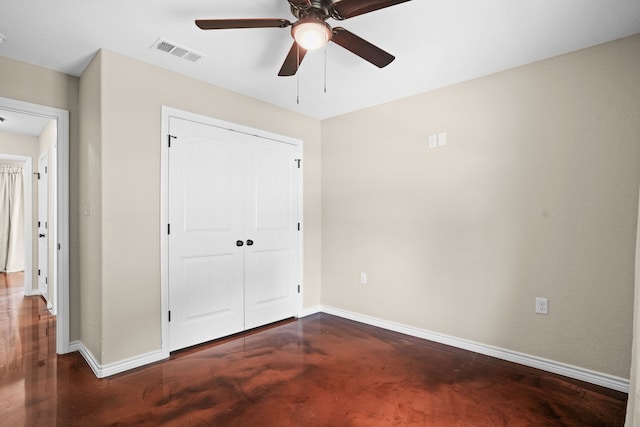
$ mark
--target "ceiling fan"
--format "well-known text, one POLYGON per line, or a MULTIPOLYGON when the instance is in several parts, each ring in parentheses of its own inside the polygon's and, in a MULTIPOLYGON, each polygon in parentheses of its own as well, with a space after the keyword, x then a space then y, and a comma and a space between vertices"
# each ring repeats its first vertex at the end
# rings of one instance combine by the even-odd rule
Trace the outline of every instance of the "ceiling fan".
POLYGON ((203 19, 195 21, 196 25, 202 30, 249 28, 285 28, 290 26, 294 42, 278 74, 280 76, 290 76, 295 75, 307 51, 323 47, 328 41, 332 41, 378 67, 383 68, 394 60, 394 56, 341 27, 332 27, 325 21, 330 18, 338 20, 343 20, 409 1, 405 0, 288 0, 292 13, 297 20, 293 23, 286 19, 269 18, 261 19, 203 19))

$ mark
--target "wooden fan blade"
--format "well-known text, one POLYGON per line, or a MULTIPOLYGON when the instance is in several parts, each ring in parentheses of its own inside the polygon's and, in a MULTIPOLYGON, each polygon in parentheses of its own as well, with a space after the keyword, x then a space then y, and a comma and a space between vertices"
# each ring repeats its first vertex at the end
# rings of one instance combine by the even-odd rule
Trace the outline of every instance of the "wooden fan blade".
POLYGON ((268 18, 266 19, 206 19, 196 20, 195 23, 199 28, 204 30, 221 29, 259 28, 284 28, 290 26, 291 22, 285 19, 272 19, 268 18))
POLYGON ((335 27, 333 29, 331 41, 332 41, 378 67, 383 68, 393 61, 396 58, 392 55, 341 27, 335 27))
POLYGON ((288 53, 280 70, 277 76, 291 76, 295 75, 307 51, 301 47, 294 41, 293 45, 288 53))
POLYGON ((342 20, 388 7, 409 1, 411 0, 342 0, 330 5, 329 12, 334 19, 342 20))

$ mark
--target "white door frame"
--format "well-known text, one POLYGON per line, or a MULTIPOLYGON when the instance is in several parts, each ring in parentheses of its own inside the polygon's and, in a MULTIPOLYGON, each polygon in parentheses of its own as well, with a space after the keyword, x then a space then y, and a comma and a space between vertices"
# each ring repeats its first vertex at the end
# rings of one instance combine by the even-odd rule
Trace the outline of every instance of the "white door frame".
MULTIPOLYGON (((57 127, 57 138, 55 148, 50 152, 56 165, 56 182, 52 189, 52 194, 53 218, 50 218, 50 242, 59 245, 54 252, 54 263, 55 274, 51 276, 50 287, 53 283, 55 289, 53 314, 57 315, 56 324, 56 353, 61 354, 70 352, 69 337, 69 189, 69 111, 61 109, 0 97, 0 108, 26 114, 48 118, 56 121, 57 127)), ((31 237, 24 243, 31 247, 31 237)), ((31 216, 28 223, 31 224, 31 216)))
MULTIPOLYGON (((160 147, 161 145, 161 203, 160 226, 161 258, 161 310, 160 314, 162 339, 161 348, 162 357, 167 359, 170 355, 169 346, 169 322, 168 318, 169 298, 168 249, 169 249, 167 229, 169 205, 169 175, 168 171, 169 121, 170 117, 193 121, 272 140, 298 145, 303 153, 303 140, 292 138, 245 126, 169 107, 163 105, 162 110, 160 147)), ((298 296, 298 316, 302 315, 303 305, 303 294, 304 290, 303 281, 303 234, 302 230, 299 234, 299 281, 301 290, 298 296)), ((301 173, 299 184, 299 211, 300 223, 303 224, 303 177, 301 173)))
POLYGON ((37 244, 38 288, 41 295, 45 289, 47 294, 43 296, 50 310, 55 310, 48 292, 48 286, 47 277, 49 273, 49 232, 48 227, 49 217, 48 219, 49 175, 46 171, 48 163, 48 155, 46 150, 38 155, 38 165, 37 169, 38 179, 38 203, 37 205, 38 235, 44 227, 45 242, 41 242, 41 237, 38 236, 37 244), (46 243, 46 254, 41 253, 41 244, 46 243), (44 224, 40 224, 42 215, 44 218, 44 224), (40 168, 44 163, 44 169, 40 168))
POLYGON ((33 269, 32 239, 33 231, 33 208, 32 204, 33 184, 33 171, 32 158, 29 156, 0 154, 0 160, 4 160, 19 161, 24 163, 23 172, 24 198, 24 228, 23 232, 24 244, 24 263, 25 267, 24 274, 24 292, 25 296, 38 295, 39 293, 37 289, 33 289, 33 277, 32 273, 33 269))

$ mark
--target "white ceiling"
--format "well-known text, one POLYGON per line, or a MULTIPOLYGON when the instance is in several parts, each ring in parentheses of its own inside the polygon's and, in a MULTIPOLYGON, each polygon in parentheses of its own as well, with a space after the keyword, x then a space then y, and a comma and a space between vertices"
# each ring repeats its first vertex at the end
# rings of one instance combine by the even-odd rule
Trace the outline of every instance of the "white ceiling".
POLYGON ((52 119, 48 117, 44 117, 11 110, 0 109, 0 117, 5 120, 0 120, 0 132, 14 133, 36 137, 40 136, 48 123, 52 119))
POLYGON ((277 73, 292 43, 289 28, 247 29, 201 31, 193 23, 201 18, 284 18, 294 21, 286 0, 109 0, 0 0, 0 31, 7 39, 0 46, 0 54, 77 76, 81 74, 98 49, 104 48, 295 111, 322 119, 467 80, 634 34, 640 33, 640 0, 415 0, 343 21, 328 20, 332 26, 342 26, 396 56, 396 61, 381 70, 331 42, 326 49, 327 90, 324 94, 324 51, 308 52, 296 77, 278 77, 277 73), (149 49, 159 37, 206 55, 200 62, 192 63, 149 49), (295 100, 299 84, 299 105, 295 100))

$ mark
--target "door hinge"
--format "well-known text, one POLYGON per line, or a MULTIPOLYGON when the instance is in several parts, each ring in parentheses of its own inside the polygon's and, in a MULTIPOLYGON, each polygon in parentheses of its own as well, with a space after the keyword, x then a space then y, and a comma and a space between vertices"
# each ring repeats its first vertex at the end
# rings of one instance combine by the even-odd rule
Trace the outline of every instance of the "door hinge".
POLYGON ((45 170, 44 173, 47 174, 48 172, 48 168, 49 167, 45 166, 45 170))
POLYGON ((48 277, 45 277, 45 284, 49 285, 48 284, 48 277))
POLYGON ((167 229, 167 233, 170 234, 170 224, 168 224, 167 229))
POLYGON ((42 275, 41 274, 41 270, 39 268, 38 270, 38 276, 42 275))
POLYGON ((299 285, 298 285, 298 292, 299 294, 301 290, 301 286, 299 285))
POLYGON ((61 251, 61 245, 59 242, 57 246, 59 251, 60 249, 61 251))
POLYGON ((301 167, 301 160, 303 159, 295 159, 295 160, 297 163, 297 168, 300 169, 301 167))
POLYGON ((299 221, 297 224, 297 230, 300 231, 301 229, 301 225, 299 221))
POLYGON ((170 149, 171 145, 171 140, 173 139, 177 139, 177 137, 169 134, 168 136, 167 134, 168 138, 168 146, 170 149))
POLYGON ((171 311, 168 311, 168 321, 171 322, 171 311))
POLYGON ((37 226, 40 227, 41 226, 41 222, 39 221, 38 220, 37 226))

